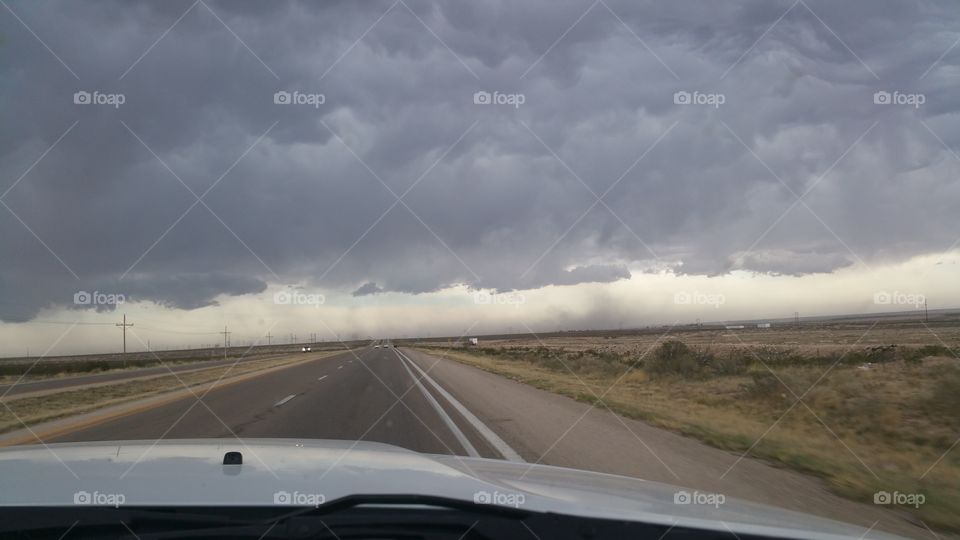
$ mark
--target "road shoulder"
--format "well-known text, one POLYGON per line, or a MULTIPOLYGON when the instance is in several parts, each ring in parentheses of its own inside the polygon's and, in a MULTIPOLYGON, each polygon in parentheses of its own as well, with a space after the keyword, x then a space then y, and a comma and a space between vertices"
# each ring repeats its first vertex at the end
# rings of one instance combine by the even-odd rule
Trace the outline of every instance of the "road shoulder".
POLYGON ((600 407, 595 407, 448 359, 407 348, 402 351, 501 437, 528 462, 617 474, 677 485, 703 492, 716 493, 856 524, 864 527, 864 532, 871 527, 910 537, 930 537, 929 530, 912 523, 896 512, 848 500, 831 493, 820 480, 797 472, 778 468, 757 460, 740 456, 637 420, 622 417, 600 407))

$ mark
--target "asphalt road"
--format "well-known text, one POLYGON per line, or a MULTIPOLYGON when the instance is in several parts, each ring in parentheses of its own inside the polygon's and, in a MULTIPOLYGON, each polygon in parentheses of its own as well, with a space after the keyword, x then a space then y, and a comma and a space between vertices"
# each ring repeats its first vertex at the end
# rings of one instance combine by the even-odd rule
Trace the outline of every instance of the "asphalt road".
POLYGON ((583 403, 455 362, 417 351, 403 349, 404 358, 394 349, 364 348, 306 362, 210 390, 200 401, 190 396, 45 440, 51 442, 204 438, 292 438, 361 440, 386 443, 421 452, 499 458, 631 476, 773 505, 862 525, 866 531, 873 527, 911 537, 926 537, 927 531, 885 507, 854 502, 834 495, 818 479, 716 448, 640 421, 614 415, 603 407, 583 403))
POLYGON ((67 434, 47 442, 181 438, 240 437, 339 439, 383 442, 426 453, 469 455, 498 458, 502 457, 467 420, 448 404, 441 406, 435 391, 427 397, 428 384, 417 384, 411 364, 406 364, 392 348, 367 348, 320 359, 211 391, 201 402, 191 397, 67 434))

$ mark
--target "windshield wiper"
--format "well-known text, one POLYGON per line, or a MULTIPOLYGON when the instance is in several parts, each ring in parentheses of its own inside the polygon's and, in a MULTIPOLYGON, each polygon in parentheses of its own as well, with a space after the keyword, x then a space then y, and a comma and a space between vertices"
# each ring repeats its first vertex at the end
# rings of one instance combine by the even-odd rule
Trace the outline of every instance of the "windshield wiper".
POLYGON ((471 501, 437 496, 413 495, 352 495, 334 500, 316 507, 303 507, 277 517, 277 521, 300 516, 322 516, 361 506, 406 507, 431 507, 435 509, 445 509, 456 510, 481 515, 494 515, 515 518, 527 517, 531 512, 511 507, 489 504, 478 504, 471 501))

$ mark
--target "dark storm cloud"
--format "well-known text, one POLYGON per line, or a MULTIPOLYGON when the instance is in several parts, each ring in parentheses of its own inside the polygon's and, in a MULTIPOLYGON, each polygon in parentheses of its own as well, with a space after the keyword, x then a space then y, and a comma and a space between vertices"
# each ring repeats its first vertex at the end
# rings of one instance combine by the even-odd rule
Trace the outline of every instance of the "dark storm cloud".
POLYGON ((598 282, 600 283, 616 281, 622 279, 628 279, 631 275, 628 269, 623 265, 590 265, 592 266, 580 267, 571 269, 565 271, 552 282, 558 285, 575 284, 589 282, 598 282))
POLYGON ((957 114, 957 13, 953 3, 841 2, 561 2, 407 2, 254 3, 250 2, 9 2, 10 8, 63 60, 63 64, 7 10, 0 11, 0 100, 0 194, 0 294, 0 321, 26 321, 46 306, 69 305, 75 291, 103 288, 186 310, 211 304, 217 296, 260 292, 270 283, 299 283, 360 293, 382 290, 419 293, 458 284, 499 290, 627 279, 631 268, 714 275, 737 269, 793 275, 829 271, 852 264, 889 262, 950 247, 957 233, 958 159, 942 145, 960 148, 957 114), (122 106, 73 104, 77 91, 124 94, 122 106), (924 94, 923 106, 874 104, 877 91, 924 94), (720 107, 674 104, 677 91, 724 95, 720 107), (524 95, 522 105, 473 103, 479 91, 524 95), (323 104, 273 104, 277 91, 323 96, 323 104))
POLYGON ((352 296, 356 297, 369 295, 373 294, 377 294, 383 292, 383 289, 379 287, 376 283, 372 282, 368 282, 352 292, 352 296))

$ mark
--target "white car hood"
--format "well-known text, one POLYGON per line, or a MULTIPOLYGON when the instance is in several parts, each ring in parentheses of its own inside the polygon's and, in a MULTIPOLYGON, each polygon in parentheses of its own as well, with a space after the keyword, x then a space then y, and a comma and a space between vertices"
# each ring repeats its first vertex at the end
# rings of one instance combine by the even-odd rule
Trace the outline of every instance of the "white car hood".
MULTIPOLYGON (((519 506, 523 510, 616 519, 788 538, 859 539, 866 531, 860 527, 767 506, 728 499, 718 506, 674 503, 679 487, 632 478, 549 466, 454 456, 422 454, 386 444, 327 440, 258 439, 201 439, 148 442, 73 443, 13 447, 0 450, 0 506, 70 506, 78 504, 141 506, 265 506, 294 502, 330 501, 349 495, 383 495, 416 494, 519 506), (230 450, 243 453, 243 465, 222 465, 224 454, 230 450)), ((868 538, 897 538, 872 530, 868 538)))

